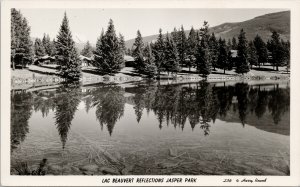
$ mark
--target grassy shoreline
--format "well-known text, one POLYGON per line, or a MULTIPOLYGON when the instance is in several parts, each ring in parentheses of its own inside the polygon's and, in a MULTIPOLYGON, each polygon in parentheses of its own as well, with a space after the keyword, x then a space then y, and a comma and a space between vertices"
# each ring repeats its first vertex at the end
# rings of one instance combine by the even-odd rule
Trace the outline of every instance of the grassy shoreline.
MULTIPOLYGON (((17 70, 11 70, 11 89, 25 89, 29 87, 36 86, 40 86, 44 85, 46 86, 58 84, 64 81, 64 79, 59 77, 57 73, 55 68, 51 67, 44 67, 31 65, 27 69, 17 70)), ((249 81, 290 80, 290 74, 286 73, 284 67, 281 67, 279 71, 274 71, 274 70, 263 67, 264 71, 260 71, 256 69, 252 69, 251 71, 244 75, 236 74, 233 70, 227 71, 224 75, 222 70, 218 69, 208 76, 206 80, 209 82, 228 81, 249 81)), ((81 81, 83 85, 97 83, 101 82, 106 83, 115 83, 120 84, 130 82, 146 80, 148 79, 140 75, 132 68, 125 67, 119 72, 112 76, 104 75, 98 75, 95 69, 89 68, 83 68, 82 74, 81 81)), ((197 82, 205 79, 195 73, 195 69, 193 67, 190 72, 187 68, 183 68, 182 72, 179 73, 175 76, 165 73, 160 76, 160 81, 175 82, 197 82)))

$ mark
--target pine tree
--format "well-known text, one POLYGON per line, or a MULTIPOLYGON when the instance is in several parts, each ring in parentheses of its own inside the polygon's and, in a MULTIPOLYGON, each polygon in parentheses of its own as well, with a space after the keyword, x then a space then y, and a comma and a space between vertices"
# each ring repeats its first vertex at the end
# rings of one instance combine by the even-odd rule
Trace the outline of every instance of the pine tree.
POLYGON ((50 56, 55 56, 56 54, 56 49, 55 44, 56 42, 54 38, 50 43, 50 52, 51 50, 50 56))
POLYGON ((137 36, 133 45, 133 52, 132 54, 135 60, 135 67, 139 72, 143 72, 145 67, 144 56, 144 45, 143 41, 142 36, 139 30, 137 32, 137 36))
POLYGON ((197 49, 197 34, 193 27, 192 27, 189 34, 187 41, 187 57, 188 61, 186 62, 188 67, 189 67, 189 72, 192 66, 193 66, 195 62, 195 58, 197 49))
POLYGON ((171 32, 171 35, 173 40, 176 45, 177 49, 180 42, 180 33, 176 28, 175 26, 173 32, 171 32))
POLYGON ((46 54, 44 46, 41 40, 42 39, 37 38, 35 39, 34 48, 34 52, 37 57, 41 57, 45 55, 46 54))
POLYGON ((232 50, 232 45, 230 37, 227 42, 227 50, 229 50, 227 51, 232 50))
POLYGON ((95 53, 95 59, 94 66, 96 66, 100 72, 104 73, 105 74, 113 74, 121 70, 121 69, 124 65, 124 59, 119 46, 119 43, 112 20, 110 19, 108 27, 106 32, 99 37, 97 41, 95 53))
POLYGON ((234 60, 233 62, 232 54, 231 50, 228 50, 227 55, 227 59, 228 63, 227 66, 227 70, 232 70, 234 65, 234 60))
POLYGON ((45 51, 46 54, 50 56, 52 55, 52 49, 51 42, 50 38, 48 34, 46 34, 48 35, 44 34, 42 41, 45 51))
POLYGON ((260 68, 260 64, 263 64, 263 66, 265 62, 267 62, 268 57, 267 48, 266 44, 259 35, 255 35, 257 36, 255 37, 253 42, 255 46, 257 52, 258 58, 258 64, 260 68))
POLYGON ((87 41, 84 47, 81 52, 81 56, 82 55, 86 57, 91 58, 93 53, 93 49, 89 42, 90 41, 87 41))
POLYGON ((235 37, 233 37, 232 40, 232 50, 237 50, 237 46, 238 48, 237 43, 237 42, 235 37))
POLYGON ((27 19, 25 18, 23 18, 22 23, 22 31, 20 41, 20 47, 22 50, 23 51, 19 51, 22 55, 23 56, 22 61, 22 66, 23 68, 28 64, 32 63, 33 59, 33 42, 31 41, 30 32, 30 28, 28 25, 27 19))
POLYGON ((24 68, 25 66, 33 61, 33 44, 30 37, 30 28, 26 19, 22 16, 21 12, 16 10, 17 9, 12 8, 11 11, 11 65, 13 69, 15 69, 15 65, 20 65, 24 68))
POLYGON ((13 69, 15 69, 15 65, 19 64, 19 60, 20 61, 22 57, 17 54, 19 49, 21 33, 22 25, 22 16, 20 12, 13 8, 11 10, 11 65, 13 69))
POLYGON ((214 71, 217 65, 218 65, 217 60, 218 62, 218 42, 216 38, 214 33, 212 33, 209 39, 209 43, 207 44, 209 44, 210 58, 210 59, 212 66, 214 69, 214 71))
POLYGON ((155 60, 156 68, 157 66, 158 76, 160 76, 160 73, 166 69, 164 69, 165 65, 165 44, 164 39, 162 33, 162 29, 159 29, 159 35, 154 45, 153 50, 155 60))
POLYGON ((102 71, 102 73, 104 73, 103 70, 101 69, 103 61, 103 50, 102 52, 103 48, 102 44, 104 41, 104 31, 103 28, 100 35, 97 39, 96 46, 96 48, 94 52, 93 51, 94 57, 93 65, 98 68, 99 71, 102 71))
POLYGON ((211 72, 211 64, 209 60, 209 56, 208 39, 209 39, 208 28, 209 27, 208 22, 205 21, 203 26, 200 30, 201 41, 200 42, 198 45, 197 49, 196 60, 196 65, 198 73, 202 75, 203 77, 207 77, 211 72))
POLYGON ((282 41, 282 43, 284 51, 284 61, 287 67, 286 68, 288 74, 290 67, 290 41, 288 40, 285 42, 282 41))
POLYGON ((145 68, 144 72, 148 77, 149 78, 153 78, 157 73, 157 68, 155 64, 155 60, 153 55, 152 52, 152 48, 150 44, 148 44, 146 48, 147 48, 145 55, 146 60, 145 61, 145 68))
POLYGON ((250 41, 248 47, 248 56, 249 60, 248 60, 250 64, 252 70, 252 66, 254 65, 257 66, 259 64, 258 61, 258 57, 257 52, 255 46, 252 41, 250 41))
POLYGON ((239 73, 243 74, 246 73, 250 71, 249 67, 248 56, 248 49, 247 42, 245 34, 246 34, 242 28, 241 30, 238 39, 239 40, 238 42, 237 51, 238 49, 237 55, 236 72, 239 73))
POLYGON ((281 42, 280 41, 280 34, 275 31, 272 32, 271 40, 269 46, 269 50, 271 51, 272 57, 272 62, 273 66, 276 66, 276 71, 278 71, 278 67, 282 65, 283 65, 284 57, 284 50, 281 42))
POLYGON ((177 46, 180 60, 181 66, 182 67, 183 67, 183 63, 184 64, 187 57, 187 40, 185 32, 183 26, 181 26, 181 28, 178 34, 178 44, 177 46))
POLYGON ((170 37, 168 33, 167 34, 167 35, 165 43, 165 61, 166 61, 165 65, 165 69, 168 73, 169 75, 169 72, 176 73, 180 71, 179 63, 179 59, 177 50, 176 45, 172 38, 170 37))
POLYGON ((119 33, 119 47, 122 54, 124 56, 126 51, 125 42, 124 36, 123 35, 119 33))
POLYGON ((226 42, 220 38, 219 37, 219 42, 218 40, 219 45, 219 49, 217 59, 218 68, 219 67, 224 70, 224 74, 225 74, 225 70, 228 69, 228 58, 227 60, 228 55, 226 47, 226 42))
POLYGON ((69 26, 69 22, 66 14, 65 12, 59 32, 57 36, 57 40, 55 44, 56 46, 56 58, 60 67, 59 72, 61 76, 67 79, 78 80, 80 80, 79 79, 81 75, 81 66, 77 51, 75 47, 75 42, 73 41, 71 32, 69 26))

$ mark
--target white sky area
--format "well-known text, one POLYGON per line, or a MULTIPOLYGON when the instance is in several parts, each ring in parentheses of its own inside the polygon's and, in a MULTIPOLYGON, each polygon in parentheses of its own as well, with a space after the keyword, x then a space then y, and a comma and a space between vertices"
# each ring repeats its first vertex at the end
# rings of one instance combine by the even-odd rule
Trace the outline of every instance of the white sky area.
POLYGON ((136 33, 138 29, 141 31, 142 36, 157 34, 160 27, 164 33, 173 31, 174 27, 179 28, 182 24, 185 30, 189 30, 192 25, 195 29, 199 29, 203 24, 204 20, 208 21, 208 22, 211 27, 227 22, 239 22, 251 19, 258 16, 274 12, 284 11, 284 9, 20 9, 22 14, 26 17, 31 27, 31 36, 41 38, 45 32, 50 35, 51 39, 55 38, 59 30, 65 10, 66 10, 73 38, 77 42, 86 42, 88 39, 91 43, 95 43, 101 32, 102 28, 106 30, 110 17, 114 22, 116 32, 125 35, 125 41, 136 37, 136 33))

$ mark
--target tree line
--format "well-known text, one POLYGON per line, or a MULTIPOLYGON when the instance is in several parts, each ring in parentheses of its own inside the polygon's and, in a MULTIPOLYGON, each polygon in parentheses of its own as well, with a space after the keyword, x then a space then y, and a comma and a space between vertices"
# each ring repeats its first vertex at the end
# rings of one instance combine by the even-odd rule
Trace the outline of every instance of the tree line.
MULTIPOLYGON (((179 29, 174 28, 173 32, 164 35, 160 28, 158 37, 154 43, 144 43, 140 31, 137 31, 137 36, 131 50, 126 50, 124 36, 119 33, 118 37, 112 20, 110 20, 106 31, 102 30, 97 40, 96 46, 94 49, 88 41, 81 53, 81 54, 87 57, 93 57, 92 64, 100 74, 113 74, 121 70, 124 66, 124 56, 126 52, 134 57, 136 70, 141 74, 151 77, 160 76, 163 71, 176 76, 184 67, 189 67, 189 72, 193 66, 201 76, 206 77, 217 68, 223 69, 225 74, 226 70, 231 70, 235 67, 236 72, 243 74, 249 72, 252 66, 260 66, 267 62, 271 63, 278 71, 278 67, 285 65, 289 68, 290 60, 290 42, 280 39, 280 35, 274 30, 270 39, 266 44, 258 34, 251 42, 246 39, 246 34, 242 28, 237 39, 235 37, 227 41, 221 38, 217 39, 213 33, 209 33, 209 26, 206 20, 200 29, 196 30, 192 27, 187 37, 183 26, 179 29), (237 50, 237 58, 233 59, 231 50, 237 50)), ((62 77, 74 80, 79 80, 81 76, 81 62, 79 58, 79 53, 76 48, 69 25, 68 19, 65 12, 57 38, 51 41, 49 35, 44 34, 42 39, 36 38, 34 44, 31 40, 30 35, 30 28, 27 21, 23 16, 19 10, 11 9, 11 65, 14 70, 17 65, 25 66, 32 63, 34 59, 45 55, 54 56, 59 67, 59 73, 62 77)))
POLYGON ((170 72, 174 74, 178 73, 183 67, 188 67, 190 72, 192 67, 195 67, 198 73, 205 77, 217 68, 224 69, 224 75, 226 70, 232 70, 235 65, 236 69, 236 72, 243 74, 249 72, 253 66, 261 66, 268 62, 275 66, 277 71, 279 66, 287 65, 288 69, 290 62, 290 42, 280 39, 280 35, 274 30, 270 39, 266 44, 258 34, 253 40, 247 41, 245 30, 241 29, 238 39, 234 37, 226 42, 226 40, 221 38, 217 39, 214 33, 209 34, 209 27, 208 22, 204 22, 203 27, 196 31, 192 26, 187 36, 182 25, 180 29, 175 28, 171 34, 167 33, 164 37, 160 28, 159 34, 155 42, 145 43, 139 30, 137 32, 137 36, 133 45, 132 49, 126 50, 126 54, 134 56, 135 62, 135 66, 138 71, 147 75, 150 77, 165 71, 169 74, 170 72), (237 56, 235 60, 233 59, 232 50, 237 50, 237 56))

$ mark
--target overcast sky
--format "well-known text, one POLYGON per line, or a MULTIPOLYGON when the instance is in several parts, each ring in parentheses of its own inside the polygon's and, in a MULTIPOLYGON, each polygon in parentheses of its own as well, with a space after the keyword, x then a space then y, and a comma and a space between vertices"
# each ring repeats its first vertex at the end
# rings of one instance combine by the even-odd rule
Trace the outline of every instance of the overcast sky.
POLYGON ((52 38, 56 37, 63 17, 64 11, 66 11, 68 16, 71 30, 75 41, 86 42, 88 39, 91 43, 95 43, 101 32, 102 28, 106 30, 109 19, 113 19, 117 33, 121 33, 125 36, 125 40, 135 38, 138 28, 141 32, 142 36, 157 34, 159 29, 162 28, 164 33, 168 31, 171 32, 176 25, 178 29, 182 24, 187 31, 192 25, 195 29, 199 29, 202 25, 204 20, 208 21, 210 26, 215 26, 227 22, 238 22, 247 20, 262 15, 269 13, 283 11, 282 9, 21 9, 21 13, 28 19, 29 24, 31 27, 31 37, 42 37, 45 32, 52 38))

